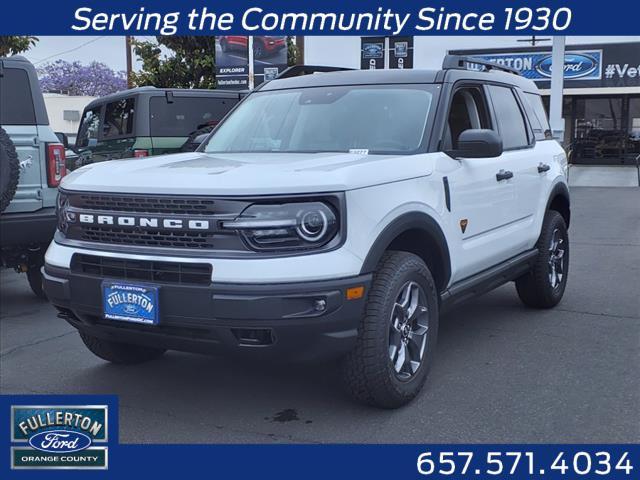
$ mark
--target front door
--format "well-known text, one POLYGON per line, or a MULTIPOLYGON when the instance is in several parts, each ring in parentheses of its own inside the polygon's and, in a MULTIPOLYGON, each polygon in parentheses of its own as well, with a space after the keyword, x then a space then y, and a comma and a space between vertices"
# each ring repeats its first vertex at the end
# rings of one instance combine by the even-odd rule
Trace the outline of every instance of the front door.
MULTIPOLYGON (((454 169, 446 175, 450 191, 453 229, 458 235, 453 254, 458 256, 460 268, 456 273, 456 281, 465 278, 497 264, 516 254, 516 247, 509 233, 518 219, 517 196, 514 179, 509 177, 509 173, 513 168, 515 159, 508 155, 495 158, 478 158, 468 159, 462 158, 454 161, 454 169)), ((451 104, 444 139, 444 150, 457 147, 457 140, 461 132, 468 129, 493 128, 493 123, 485 90, 482 86, 465 86, 454 93, 451 104)))

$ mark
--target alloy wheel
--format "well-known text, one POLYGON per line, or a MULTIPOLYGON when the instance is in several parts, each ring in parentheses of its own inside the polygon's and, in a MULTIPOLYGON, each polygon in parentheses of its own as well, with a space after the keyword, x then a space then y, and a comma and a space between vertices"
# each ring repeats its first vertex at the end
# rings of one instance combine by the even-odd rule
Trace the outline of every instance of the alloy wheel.
POLYGON ((392 311, 389 335, 389 358, 398 378, 405 381, 411 379, 419 369, 426 352, 429 327, 429 311, 427 307, 427 298, 423 288, 417 282, 409 281, 401 288, 396 300, 392 311))
POLYGON ((548 276, 550 285, 554 289, 558 288, 562 283, 564 276, 564 257, 565 251, 564 240, 559 229, 555 229, 552 235, 549 250, 549 265, 548 276))

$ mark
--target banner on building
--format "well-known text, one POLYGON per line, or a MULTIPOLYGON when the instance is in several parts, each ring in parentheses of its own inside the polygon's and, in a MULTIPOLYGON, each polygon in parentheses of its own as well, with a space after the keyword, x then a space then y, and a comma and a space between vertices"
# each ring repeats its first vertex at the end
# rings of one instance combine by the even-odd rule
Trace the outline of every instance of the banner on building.
MULTIPOLYGON (((218 87, 224 89, 246 89, 250 87, 249 76, 249 36, 216 36, 216 77, 218 87)), ((254 86, 274 78, 287 67, 287 41, 286 36, 253 36, 254 86)))

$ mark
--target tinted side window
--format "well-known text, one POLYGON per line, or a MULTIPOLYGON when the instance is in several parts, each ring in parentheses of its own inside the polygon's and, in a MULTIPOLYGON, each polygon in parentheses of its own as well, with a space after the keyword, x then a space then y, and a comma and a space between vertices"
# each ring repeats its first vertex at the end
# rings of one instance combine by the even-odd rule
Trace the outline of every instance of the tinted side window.
POLYGON ((36 123, 34 107, 28 74, 24 69, 4 68, 4 75, 0 80, 0 125, 35 125, 36 123))
POLYGON ((444 150, 458 147, 458 139, 461 133, 468 129, 490 129, 491 125, 484 95, 480 89, 476 87, 465 87, 457 90, 453 96, 450 108, 442 145, 444 150))
POLYGON ((545 110, 540 95, 529 93, 523 93, 527 103, 524 105, 528 107, 528 116, 534 132, 535 138, 538 140, 543 140, 552 138, 552 136, 546 111, 545 110))
POLYGON ((133 134, 134 116, 134 108, 135 102, 134 98, 127 98, 106 104, 106 107, 103 134, 105 139, 133 134))
POLYGON ((525 147, 529 145, 529 141, 525 119, 512 89, 505 87, 490 85, 489 88, 493 105, 495 112, 498 130, 502 138, 503 144, 503 148, 506 150, 525 147))
POLYGON ((163 96, 150 98, 150 136, 163 136, 186 137, 195 131, 206 126, 216 125, 237 102, 236 100, 206 97, 173 97, 173 102, 168 104, 167 99, 163 96))
POLYGON ((85 111, 81 122, 76 142, 76 147, 86 147, 93 146, 97 143, 100 126, 100 115, 101 107, 97 107, 93 109, 85 111))

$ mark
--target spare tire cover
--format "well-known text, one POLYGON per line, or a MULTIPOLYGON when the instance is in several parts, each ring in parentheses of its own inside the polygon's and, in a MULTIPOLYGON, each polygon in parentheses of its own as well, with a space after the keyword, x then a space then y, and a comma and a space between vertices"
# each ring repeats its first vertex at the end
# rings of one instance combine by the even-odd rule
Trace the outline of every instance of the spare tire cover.
POLYGON ((4 129, 0 128, 0 213, 7 208, 14 196, 18 185, 20 169, 20 165, 15 147, 9 136, 4 129))

